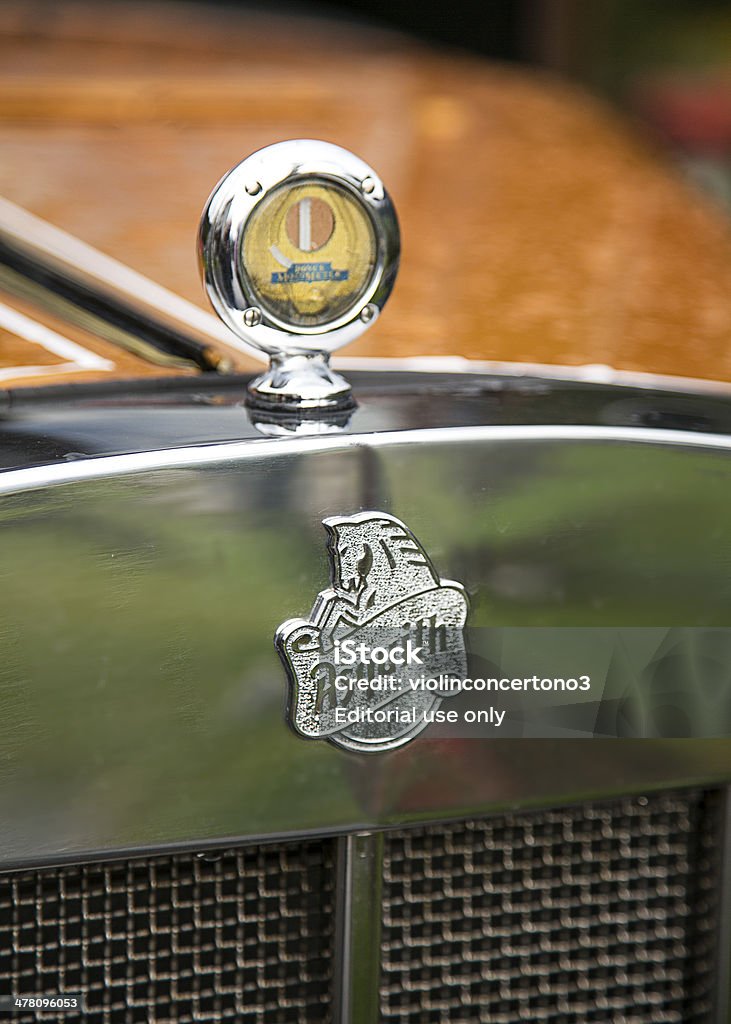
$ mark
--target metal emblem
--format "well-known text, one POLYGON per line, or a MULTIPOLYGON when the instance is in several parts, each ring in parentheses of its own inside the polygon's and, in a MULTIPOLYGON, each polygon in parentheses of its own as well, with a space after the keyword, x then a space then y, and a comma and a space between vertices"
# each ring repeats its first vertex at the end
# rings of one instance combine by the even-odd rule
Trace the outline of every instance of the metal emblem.
POLYGON ((199 248, 205 286, 216 312, 237 337, 270 357, 270 369, 249 385, 250 405, 289 410, 346 408, 354 406, 349 384, 329 368, 329 353, 353 340, 377 319, 393 287, 399 260, 399 229, 394 207, 378 175, 364 161, 338 146, 315 140, 290 140, 258 150, 224 176, 208 200, 200 225, 199 248))
POLYGON ((290 687, 289 720, 296 733, 310 739, 325 739, 350 751, 373 752, 395 749, 412 739, 437 717, 442 698, 458 692, 466 671, 466 655, 463 632, 469 606, 463 585, 439 577, 423 547, 404 523, 388 513, 370 511, 350 516, 326 518, 323 522, 328 534, 332 586, 318 594, 309 619, 291 619, 279 626, 274 643, 287 671, 290 687), (446 689, 432 684, 449 679, 453 683, 446 689))

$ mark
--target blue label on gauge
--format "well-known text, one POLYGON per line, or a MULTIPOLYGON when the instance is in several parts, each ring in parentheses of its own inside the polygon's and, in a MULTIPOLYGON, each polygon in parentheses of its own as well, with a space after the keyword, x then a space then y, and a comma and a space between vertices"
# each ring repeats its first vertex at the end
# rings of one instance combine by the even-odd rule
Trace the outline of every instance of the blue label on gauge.
POLYGON ((348 280, 349 271, 345 269, 333 269, 331 262, 312 262, 310 263, 293 263, 284 271, 273 272, 271 276, 271 284, 312 283, 334 281, 340 282, 348 280))

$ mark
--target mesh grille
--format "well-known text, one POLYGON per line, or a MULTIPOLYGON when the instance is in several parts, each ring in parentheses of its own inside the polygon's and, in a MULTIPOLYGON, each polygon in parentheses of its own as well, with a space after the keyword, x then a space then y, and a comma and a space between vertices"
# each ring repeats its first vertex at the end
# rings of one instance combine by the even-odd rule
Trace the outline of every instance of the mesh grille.
POLYGON ((718 804, 708 795, 683 793, 640 798, 388 834, 385 853, 382 1012, 384 1021, 510 1024, 530 1022, 641 1024, 708 1024, 711 1017, 718 874, 718 804))
MULTIPOLYGON (((283 1022, 323 1022, 329 1020, 332 950, 333 853, 330 841, 229 850, 209 856, 179 855, 113 863, 67 867, 0 876, 0 958, 3 990, 18 994, 85 993, 87 1024, 120 1024, 130 1022, 283 1022)), ((63 1019, 57 1012, 13 1016, 15 1022, 63 1019)))

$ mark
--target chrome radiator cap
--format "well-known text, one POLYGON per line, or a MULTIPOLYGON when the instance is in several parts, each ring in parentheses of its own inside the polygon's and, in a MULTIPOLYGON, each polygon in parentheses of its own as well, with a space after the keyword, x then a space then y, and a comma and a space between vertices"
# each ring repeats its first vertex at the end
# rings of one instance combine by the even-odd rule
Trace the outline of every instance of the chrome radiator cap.
POLYGON ((392 202, 376 172, 356 156, 337 146, 315 140, 294 140, 271 145, 251 155, 222 178, 208 200, 200 225, 199 250, 204 281, 212 305, 225 324, 240 338, 270 357, 269 369, 249 385, 249 404, 291 411, 314 409, 340 410, 354 406, 350 385, 329 368, 329 354, 357 337, 377 319, 393 287, 398 266, 400 246, 398 222, 392 202))

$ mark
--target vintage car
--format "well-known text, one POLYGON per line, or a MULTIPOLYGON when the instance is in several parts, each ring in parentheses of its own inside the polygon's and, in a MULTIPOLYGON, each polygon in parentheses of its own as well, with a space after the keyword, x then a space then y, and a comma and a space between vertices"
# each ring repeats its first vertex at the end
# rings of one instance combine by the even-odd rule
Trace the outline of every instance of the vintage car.
POLYGON ((729 1021, 731 704, 731 461, 731 233, 723 217, 599 101, 542 74, 501 67, 344 22, 186 7, 10 2, 0 8, 0 462, 1 681, 0 685, 0 1008, 18 1022, 413 1022, 417 1024, 721 1024, 729 1021))

